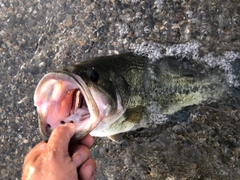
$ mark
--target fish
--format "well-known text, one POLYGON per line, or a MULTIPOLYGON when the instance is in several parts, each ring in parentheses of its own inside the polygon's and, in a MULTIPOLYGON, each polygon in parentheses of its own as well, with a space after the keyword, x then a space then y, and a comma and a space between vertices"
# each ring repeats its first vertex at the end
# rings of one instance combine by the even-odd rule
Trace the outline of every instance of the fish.
POLYGON ((80 139, 88 134, 99 137, 112 136, 122 133, 135 130, 142 127, 148 127, 153 123, 168 115, 174 114, 179 111, 184 107, 198 104, 220 98, 225 90, 224 83, 224 78, 219 70, 211 68, 206 64, 195 61, 191 59, 174 57, 165 57, 154 60, 148 58, 134 53, 125 53, 117 55, 97 57, 64 67, 62 70, 48 73, 41 79, 36 88, 34 95, 34 105, 37 107, 39 127, 41 133, 46 140, 54 129, 67 123, 74 123, 76 132, 73 138, 80 139))

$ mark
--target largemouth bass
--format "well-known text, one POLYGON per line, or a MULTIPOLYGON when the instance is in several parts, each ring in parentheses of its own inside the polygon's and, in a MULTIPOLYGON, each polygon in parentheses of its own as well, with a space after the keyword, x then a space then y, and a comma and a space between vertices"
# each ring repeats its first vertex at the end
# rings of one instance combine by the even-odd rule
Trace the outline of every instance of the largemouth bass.
POLYGON ((65 67, 62 71, 52 72, 44 76, 39 83, 35 91, 34 98, 35 105, 39 116, 39 127, 44 137, 48 138, 53 130, 53 129, 66 123, 74 123, 76 128, 76 133, 74 138, 80 139, 89 133, 94 136, 109 136, 143 127, 147 127, 151 122, 157 121, 165 115, 170 115, 182 109, 183 107, 201 103, 202 102, 220 98, 224 90, 224 82, 223 84, 221 73, 216 70, 209 68, 206 64, 197 63, 191 60, 179 59, 172 57, 167 57, 153 61, 145 57, 139 56, 132 53, 95 58, 65 67))

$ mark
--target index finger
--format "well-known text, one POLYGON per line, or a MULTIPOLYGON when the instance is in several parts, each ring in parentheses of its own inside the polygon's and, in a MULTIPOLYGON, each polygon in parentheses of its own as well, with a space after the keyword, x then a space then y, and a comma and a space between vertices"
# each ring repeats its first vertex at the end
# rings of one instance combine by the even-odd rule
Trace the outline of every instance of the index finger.
POLYGON ((92 146, 94 142, 94 140, 92 136, 88 134, 89 135, 87 135, 80 140, 79 139, 79 143, 84 145, 88 147, 92 146))
POLYGON ((94 142, 94 140, 92 136, 88 134, 89 135, 87 135, 81 139, 77 141, 76 141, 73 143, 72 144, 70 143, 69 149, 70 155, 71 155, 76 152, 80 145, 83 145, 89 148, 91 147, 89 146, 92 146, 94 142))
POLYGON ((65 153, 68 153, 68 147, 70 140, 75 133, 75 125, 72 124, 72 123, 68 123, 64 125, 56 128, 57 129, 54 129, 50 136, 50 137, 47 144, 52 150, 57 151, 61 151, 65 153))

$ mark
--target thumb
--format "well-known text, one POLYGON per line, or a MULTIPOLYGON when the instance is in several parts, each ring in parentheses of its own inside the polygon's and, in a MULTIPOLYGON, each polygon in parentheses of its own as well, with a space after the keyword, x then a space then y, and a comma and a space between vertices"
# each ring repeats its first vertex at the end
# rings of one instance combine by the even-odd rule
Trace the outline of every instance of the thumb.
POLYGON ((68 146, 71 138, 75 133, 75 125, 71 123, 68 123, 64 125, 56 128, 57 129, 54 129, 50 136, 50 137, 47 144, 51 147, 52 150, 57 151, 68 152, 68 146))

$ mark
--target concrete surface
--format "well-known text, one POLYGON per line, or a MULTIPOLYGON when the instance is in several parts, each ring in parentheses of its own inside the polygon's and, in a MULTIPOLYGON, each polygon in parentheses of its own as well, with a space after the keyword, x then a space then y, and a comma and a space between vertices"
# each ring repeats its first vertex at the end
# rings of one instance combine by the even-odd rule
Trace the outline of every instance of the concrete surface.
POLYGON ((125 134, 125 141, 121 144, 116 144, 105 138, 95 138, 95 145, 91 148, 92 156, 97 163, 96 179, 120 180, 125 179, 165 179, 169 180, 180 179, 240 179, 240 110, 238 85, 239 81, 237 74, 239 70, 240 34, 240 4, 238 0, 164 0, 154 0, 146 1, 136 0, 108 1, 86 0, 0 0, 0 141, 0 179, 12 179, 16 180, 21 178, 21 167, 25 154, 41 139, 37 126, 37 116, 33 102, 33 92, 38 82, 45 73, 58 69, 65 65, 96 56, 109 55, 132 51, 154 58, 168 55, 172 56, 185 57, 206 62, 214 68, 219 68, 225 71, 229 85, 236 88, 233 94, 218 102, 209 102, 186 109, 176 117, 187 118, 183 124, 171 122, 147 129, 143 129, 125 134))

